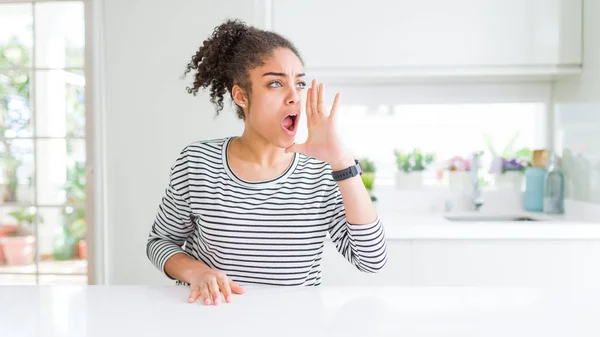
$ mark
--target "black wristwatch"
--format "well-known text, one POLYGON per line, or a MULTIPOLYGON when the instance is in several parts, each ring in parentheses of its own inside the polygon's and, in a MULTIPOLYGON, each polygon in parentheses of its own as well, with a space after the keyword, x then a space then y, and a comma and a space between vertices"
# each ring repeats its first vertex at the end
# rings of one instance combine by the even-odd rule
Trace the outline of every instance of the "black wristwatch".
POLYGON ((335 181, 339 181, 347 179, 358 175, 362 175, 362 169, 358 160, 355 160, 355 164, 345 169, 338 171, 333 171, 332 174, 333 178, 335 181))

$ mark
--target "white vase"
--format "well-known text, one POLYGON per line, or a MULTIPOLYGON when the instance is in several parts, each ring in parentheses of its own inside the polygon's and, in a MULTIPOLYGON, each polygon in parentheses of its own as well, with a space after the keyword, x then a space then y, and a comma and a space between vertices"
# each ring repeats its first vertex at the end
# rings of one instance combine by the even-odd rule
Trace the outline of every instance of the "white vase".
POLYGON ((402 190, 407 190, 420 189, 423 185, 423 171, 415 171, 408 173, 401 171, 397 171, 395 177, 395 185, 397 189, 402 190))
POLYGON ((448 171, 448 181, 450 190, 455 191, 459 191, 466 190, 470 189, 472 185, 471 176, 469 171, 448 171))

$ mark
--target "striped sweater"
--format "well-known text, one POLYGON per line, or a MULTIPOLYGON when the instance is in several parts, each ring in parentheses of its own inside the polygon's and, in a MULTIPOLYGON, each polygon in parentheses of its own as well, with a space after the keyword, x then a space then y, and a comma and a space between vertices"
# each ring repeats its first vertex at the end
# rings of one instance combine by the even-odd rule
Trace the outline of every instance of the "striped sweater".
POLYGON ((228 148, 231 137, 195 142, 185 147, 171 168, 169 183, 162 198, 147 241, 147 257, 163 273, 166 260, 176 253, 184 252, 191 257, 225 273, 239 284, 288 285, 321 285, 321 260, 325 241, 331 239, 338 251, 360 271, 371 273, 379 271, 387 262, 387 248, 384 229, 380 217, 372 223, 357 225, 347 223, 341 194, 337 184, 332 178, 330 166, 326 163, 297 152, 291 164, 283 174, 272 180, 257 182, 244 181, 235 175, 228 163, 228 148))

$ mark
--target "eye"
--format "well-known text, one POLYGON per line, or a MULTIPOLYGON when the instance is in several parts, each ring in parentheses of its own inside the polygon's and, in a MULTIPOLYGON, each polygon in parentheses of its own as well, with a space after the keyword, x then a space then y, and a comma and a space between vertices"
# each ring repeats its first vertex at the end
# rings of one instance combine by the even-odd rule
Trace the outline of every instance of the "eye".
POLYGON ((273 81, 275 82, 270 82, 269 85, 269 87, 275 88, 283 85, 281 83, 280 81, 273 81))
POLYGON ((304 81, 297 83, 297 86, 301 89, 305 89, 306 85, 306 82, 302 82, 304 81))

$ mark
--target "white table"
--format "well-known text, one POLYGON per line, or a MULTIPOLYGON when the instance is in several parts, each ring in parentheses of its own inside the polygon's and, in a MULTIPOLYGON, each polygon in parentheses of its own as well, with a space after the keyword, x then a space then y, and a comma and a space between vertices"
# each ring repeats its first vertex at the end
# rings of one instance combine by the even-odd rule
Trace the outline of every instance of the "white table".
POLYGON ((235 296, 232 303, 206 307, 200 303, 187 304, 188 289, 180 286, 4 286, 0 288, 0 336, 12 337, 25 336, 223 336, 358 336, 362 337, 385 336, 454 336, 458 337, 477 336, 543 337, 566 336, 600 336, 600 289, 480 288, 380 287, 247 288, 247 294, 235 296))

